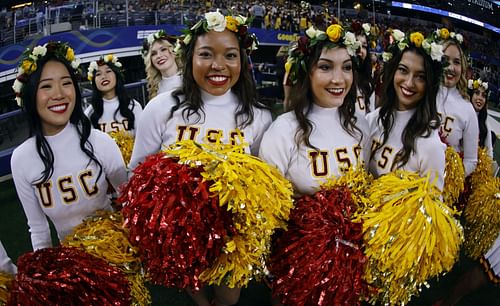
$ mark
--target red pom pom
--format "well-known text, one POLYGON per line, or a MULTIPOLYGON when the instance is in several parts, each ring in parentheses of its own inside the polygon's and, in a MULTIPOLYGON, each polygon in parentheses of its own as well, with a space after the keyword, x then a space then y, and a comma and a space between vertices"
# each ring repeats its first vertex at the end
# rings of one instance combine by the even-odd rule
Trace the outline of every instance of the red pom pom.
POLYGON ((351 199, 349 191, 343 187, 330 190, 322 190, 311 196, 306 195, 299 199, 290 217, 288 230, 277 239, 271 260, 270 269, 271 273, 274 277, 272 284, 274 294, 278 296, 283 304, 290 305, 355 305, 360 303, 360 298, 368 296, 368 286, 363 279, 364 267, 366 259, 361 249, 362 241, 362 223, 351 223, 350 219, 356 208, 351 199))
POLYGON ((199 274, 209 267, 219 255, 225 243, 224 239, 227 235, 235 233, 230 212, 226 211, 219 206, 218 197, 209 195, 209 184, 203 181, 201 173, 203 169, 177 163, 177 159, 168 158, 163 152, 150 156, 134 170, 134 175, 123 189, 119 201, 125 204, 122 211, 125 220, 125 226, 130 228, 130 242, 138 246, 147 271, 153 283, 169 287, 199 289, 202 284, 198 278, 199 274))
POLYGON ((18 261, 18 271, 12 287, 9 305, 131 305, 130 290, 126 276, 119 270, 109 265, 104 261, 76 248, 58 247, 42 249, 32 252, 23 254, 18 261))

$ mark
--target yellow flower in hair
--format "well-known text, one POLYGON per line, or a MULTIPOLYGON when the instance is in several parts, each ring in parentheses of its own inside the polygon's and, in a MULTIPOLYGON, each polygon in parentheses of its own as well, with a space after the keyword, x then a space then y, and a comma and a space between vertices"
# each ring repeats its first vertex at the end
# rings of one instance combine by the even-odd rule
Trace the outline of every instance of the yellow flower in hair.
POLYGON ((479 80, 474 80, 473 83, 473 89, 478 89, 480 85, 479 80))
POLYGON ((108 54, 106 57, 106 62, 112 62, 113 60, 113 54, 108 54))
POLYGON ((414 32, 410 34, 410 42, 412 42, 415 46, 419 48, 422 46, 422 42, 424 41, 424 36, 422 33, 418 32, 414 32))
POLYGON ((25 74, 29 75, 34 72, 37 68, 37 67, 36 63, 30 60, 24 60, 21 66, 25 74))
POLYGON ((75 57, 73 49, 68 47, 66 52, 66 56, 65 56, 68 61, 71 62, 75 59, 75 57))
POLYGON ((238 32, 238 21, 234 18, 231 16, 227 16, 225 17, 226 21, 226 28, 231 31, 236 32, 238 32))
POLYGON ((448 29, 446 28, 442 28, 439 30, 439 34, 441 38, 445 40, 449 38, 450 34, 448 29))
POLYGON ((343 27, 338 24, 333 24, 328 27, 326 31, 328 37, 332 42, 336 43, 341 39, 343 31, 343 27))

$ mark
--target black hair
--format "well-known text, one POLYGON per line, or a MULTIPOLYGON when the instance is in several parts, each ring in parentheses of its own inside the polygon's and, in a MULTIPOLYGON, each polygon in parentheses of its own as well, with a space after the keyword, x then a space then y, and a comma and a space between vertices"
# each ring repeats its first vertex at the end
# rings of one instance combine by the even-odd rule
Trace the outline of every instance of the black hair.
POLYGON ((83 113, 81 94, 79 89, 77 77, 69 62, 49 54, 37 62, 37 69, 30 76, 28 81, 24 86, 22 92, 23 107, 28 119, 30 137, 35 136, 36 150, 44 165, 44 169, 41 174, 41 176, 37 182, 31 182, 34 184, 43 184, 52 176, 54 169, 54 154, 47 140, 43 134, 41 120, 37 110, 37 103, 36 99, 39 81, 45 64, 50 61, 54 61, 62 63, 68 71, 75 89, 75 104, 74 109, 70 117, 70 122, 75 126, 80 137, 80 148, 89 158, 89 164, 94 161, 99 169, 98 180, 102 173, 102 166, 94 153, 94 149, 92 145, 88 140, 91 130, 91 125, 90 121, 83 113))
MULTIPOLYGON (((135 123, 135 116, 133 112, 135 105, 134 101, 129 97, 125 88, 124 83, 124 78, 120 70, 115 66, 115 65, 104 63, 114 72, 116 81, 115 92, 118 98, 119 102, 119 106, 115 111, 113 115, 116 121, 116 116, 119 112, 122 116, 128 120, 128 130, 134 129, 135 123)), ((94 71, 92 83, 93 92, 92 95, 91 102, 93 113, 89 116, 93 127, 99 129, 99 125, 98 122, 101 117, 103 113, 103 99, 102 92, 97 88, 95 79, 96 71, 94 71)))
MULTIPOLYGON (((308 117, 313 108, 314 100, 311 86, 310 71, 317 63, 324 48, 330 48, 329 43, 326 39, 325 41, 319 41, 314 47, 309 55, 305 59, 305 64, 307 71, 300 67, 298 68, 297 81, 291 88, 290 101, 290 108, 295 114, 299 125, 295 135, 295 139, 298 146, 304 144, 308 147, 316 149, 310 142, 309 138, 313 128, 313 124, 308 117)), ((361 142, 363 137, 362 131, 356 126, 357 120, 355 115, 356 91, 356 87, 353 83, 345 98, 343 103, 339 108, 339 116, 344 130, 352 136, 356 138, 356 134, 360 135, 359 142, 361 142)), ((356 78, 356 61, 352 60, 353 70, 353 82, 356 78)))
MULTIPOLYGON (((195 45, 198 38, 207 33, 202 31, 198 33, 193 33, 192 41, 181 54, 181 61, 184 65, 182 86, 171 93, 177 103, 171 109, 170 118, 173 116, 173 113, 183 107, 182 114, 186 121, 192 115, 198 116, 197 121, 201 120, 205 115, 202 108, 203 104, 201 96, 201 91, 194 78, 193 73, 193 58, 195 45), (185 98, 181 102, 181 95, 185 98)), ((267 107, 257 101, 256 85, 254 81, 249 63, 248 56, 244 47, 244 42, 239 39, 236 33, 234 34, 239 44, 239 52, 241 64, 241 71, 238 80, 230 90, 238 97, 239 105, 235 114, 235 120, 239 128, 243 128, 251 124, 254 119, 254 114, 253 107, 264 108, 267 107)))
MULTIPOLYGON (((486 123, 488 115, 487 108, 488 110, 488 95, 489 91, 487 89, 486 92, 486 98, 485 103, 481 110, 477 113, 479 129, 479 146, 481 147, 485 147, 485 146, 488 130, 486 123)), ((468 89, 468 93, 470 97, 470 101, 472 102, 472 99, 474 92, 478 91, 478 89, 474 90, 475 89, 468 89)))
MULTIPOLYGON (((374 90, 374 81, 372 75, 371 57, 369 45, 366 46, 367 54, 364 60, 358 55, 359 64, 357 67, 356 85, 360 91, 363 97, 366 111, 368 112, 372 111, 370 108, 370 98, 374 90)), ((363 36, 367 39, 367 44, 369 44, 369 42, 368 38, 365 33, 360 33, 355 36, 363 36)))
POLYGON ((412 152, 415 152, 415 140, 419 137, 426 137, 430 136, 432 130, 438 128, 440 124, 436 104, 436 98, 439 87, 442 67, 440 62, 433 61, 431 57, 421 48, 411 45, 402 52, 397 48, 393 48, 395 49, 392 59, 384 64, 383 73, 383 87, 378 121, 383 127, 383 142, 372 153, 372 155, 386 143, 394 123, 394 113, 397 109, 398 101, 394 87, 393 81, 400 62, 404 53, 409 52, 413 52, 423 57, 424 61, 425 79, 425 94, 421 101, 417 103, 415 112, 410 119, 402 132, 401 140, 403 144, 403 148, 397 153, 397 158, 391 168, 404 166, 408 161, 412 152))

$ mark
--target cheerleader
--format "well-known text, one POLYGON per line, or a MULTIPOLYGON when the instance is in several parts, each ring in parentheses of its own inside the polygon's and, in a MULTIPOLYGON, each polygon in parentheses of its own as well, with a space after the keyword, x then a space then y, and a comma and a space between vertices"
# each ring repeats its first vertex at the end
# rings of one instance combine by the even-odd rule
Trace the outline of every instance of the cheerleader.
POLYGON ((261 158, 278 168, 284 176, 292 182, 297 195, 312 194, 318 190, 320 183, 333 176, 338 177, 351 167, 367 165, 369 154, 368 148, 369 134, 366 120, 356 120, 355 114, 356 89, 354 82, 356 75, 354 60, 355 53, 360 44, 351 32, 344 32, 340 26, 331 26, 331 35, 344 35, 336 40, 328 39, 325 32, 309 28, 289 57, 287 64, 288 78, 293 81, 290 97, 290 111, 278 117, 264 135, 259 154, 261 158), (301 69, 304 64, 307 70, 301 69))
POLYGON ((367 116, 371 132, 372 148, 369 170, 376 177, 400 169, 408 170, 417 173, 424 178, 428 173, 437 178, 437 187, 443 191, 445 162, 445 146, 441 143, 438 131, 439 119, 436 107, 436 97, 440 76, 435 72, 440 70, 440 53, 433 54, 431 50, 421 47, 423 35, 416 31, 408 38, 400 30, 393 30, 393 36, 406 43, 407 47, 402 50, 398 47, 391 48, 391 53, 385 52, 384 57, 389 60, 384 64, 383 85, 381 101, 381 107, 367 116), (419 46, 416 39, 421 39, 419 46))
POLYGON ((124 78, 121 69, 122 65, 114 55, 110 54, 90 63, 87 75, 88 80, 92 82, 93 93, 90 106, 85 110, 85 114, 90 118, 93 127, 107 133, 114 132, 127 131, 134 136, 136 124, 142 112, 142 106, 136 101, 130 98, 127 93, 124 84, 124 78))
POLYGON ((468 93, 470 97, 470 101, 477 115, 479 128, 479 146, 486 149, 488 154, 492 159, 494 158, 493 153, 494 142, 492 138, 492 130, 487 126, 488 111, 488 103, 487 103, 489 91, 488 90, 488 83, 484 82, 480 79, 474 80, 470 79, 468 82, 468 93))
POLYGON ((160 93, 161 93, 181 87, 182 78, 180 74, 179 67, 174 50, 174 46, 176 42, 176 38, 167 34, 164 30, 159 30, 158 32, 149 35, 143 44, 142 54, 145 66, 148 92, 149 92, 149 101, 160 93))
POLYGON ((52 246, 51 234, 47 217, 53 222, 60 240, 71 233, 72 229, 97 210, 111 210, 110 202, 105 193, 110 183, 115 189, 127 179, 125 165, 117 145, 107 134, 91 128, 90 120, 83 113, 81 96, 77 81, 76 72, 80 62, 74 55, 73 50, 67 44, 59 42, 50 42, 42 46, 26 51, 20 63, 17 77, 13 87, 16 94, 18 103, 25 111, 30 128, 30 137, 13 151, 11 162, 12 174, 17 193, 27 218, 33 249, 35 250, 52 246))
MULTIPOLYGON (((192 27, 178 47, 181 59, 184 64, 182 87, 171 92, 162 93, 151 100, 145 108, 137 128, 135 142, 130 167, 135 168, 146 156, 158 152, 161 148, 182 140, 190 139, 202 143, 211 143, 219 141, 226 143, 239 143, 243 141, 248 144, 247 152, 257 155, 262 135, 272 121, 270 112, 257 102, 255 86, 248 63, 248 53, 256 47, 256 37, 246 31, 248 24, 247 19, 241 16, 224 16, 219 11, 206 13, 204 18, 192 27)), ((224 286, 214 286, 215 296, 213 303, 218 306, 236 304, 239 298, 241 288, 231 288, 224 286)), ((189 291, 198 305, 209 305, 208 298, 200 291, 195 293, 189 291)))
POLYGON ((356 35, 356 39, 360 41, 361 45, 357 53, 360 64, 357 67, 357 76, 355 84, 357 85, 356 110, 356 114, 362 115, 364 116, 376 108, 375 102, 374 85, 374 81, 372 75, 372 69, 371 56, 368 45, 369 41, 371 26, 367 23, 360 24, 359 22, 353 22, 352 27, 356 35))
POLYGON ((443 43, 444 54, 449 66, 445 68, 442 85, 440 87, 437 96, 437 105, 441 120, 440 133, 446 144, 453 147, 456 152, 463 154, 463 161, 466 178, 476 169, 477 160, 478 140, 479 131, 476 113, 470 102, 467 93, 467 84, 465 76, 467 63, 463 52, 460 46, 461 36, 453 32, 448 35, 443 36, 449 39, 443 43))

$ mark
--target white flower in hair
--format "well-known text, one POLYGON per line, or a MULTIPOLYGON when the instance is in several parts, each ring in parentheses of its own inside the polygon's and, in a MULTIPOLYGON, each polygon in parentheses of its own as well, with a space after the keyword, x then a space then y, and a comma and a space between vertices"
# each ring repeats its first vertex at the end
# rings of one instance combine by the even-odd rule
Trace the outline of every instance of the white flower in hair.
POLYGON ((20 97, 15 96, 17 97, 15 97, 16 102, 20 108, 21 106, 22 108, 22 98, 20 97))
POLYGON ((443 51, 443 47, 441 44, 437 44, 433 42, 432 42, 430 46, 430 55, 433 60, 437 61, 441 61, 443 55, 444 55, 443 51))
POLYGON ((117 61, 114 63, 116 67, 121 68, 122 66, 123 65, 119 62, 117 61))
POLYGON ((392 53, 388 52, 383 52, 382 54, 382 58, 384 62, 388 62, 391 58, 392 60, 392 55, 393 57, 392 53))
POLYGON ((147 41, 150 46, 154 41, 156 39, 154 38, 154 34, 150 34, 149 36, 148 34, 147 41))
POLYGON ((356 38, 355 34, 351 32, 346 32, 344 36, 344 43, 348 52, 348 53, 350 56, 354 56, 355 55, 357 50, 361 45, 359 41, 356 38))
POLYGON ((460 34, 456 34, 456 39, 460 44, 463 43, 463 36, 460 34))
POLYGON ((205 18, 207 21, 207 26, 208 30, 213 30, 217 32, 222 32, 225 30, 226 26, 226 20, 223 14, 221 14, 218 10, 215 12, 209 12, 205 14, 205 18))
POLYGON ((425 39, 422 43, 422 48, 429 54, 431 49, 431 45, 427 39, 425 39))
POLYGON ((316 37, 316 33, 319 31, 317 30, 312 26, 308 28, 305 33, 309 38, 313 38, 316 37))
POLYGON ((33 48, 32 54, 35 56, 40 56, 42 57, 46 55, 47 49, 45 46, 37 46, 33 48))
POLYGON ((483 82, 482 85, 482 87, 485 89, 483 90, 488 90, 488 83, 487 82, 483 82))
POLYGON ((368 23, 364 23, 363 22, 362 27, 366 35, 369 35, 371 29, 371 25, 368 23))
POLYGON ((20 93, 23 86, 23 83, 21 82, 17 79, 15 79, 15 80, 12 87, 15 93, 20 93))
POLYGON ((471 79, 468 80, 468 85, 467 85, 469 89, 473 89, 473 80, 471 79))
POLYGON ((191 40, 192 37, 189 33, 188 36, 187 34, 183 40, 183 43, 186 45, 188 45, 191 40))
POLYGON ((20 68, 19 66, 17 76, 19 76, 23 74, 24 74, 24 70, 21 66, 20 68))
POLYGON ((89 66, 89 70, 97 70, 98 66, 97 62, 96 61, 92 61, 89 66))
POLYGON ((394 31, 393 29, 392 36, 398 43, 402 41, 405 37, 405 33, 397 29, 395 29, 394 31))
POLYGON ((76 59, 72 61, 71 64, 71 65, 73 69, 77 69, 79 66, 81 62, 82 61, 78 58, 74 58, 76 59))

